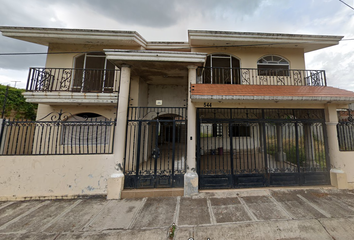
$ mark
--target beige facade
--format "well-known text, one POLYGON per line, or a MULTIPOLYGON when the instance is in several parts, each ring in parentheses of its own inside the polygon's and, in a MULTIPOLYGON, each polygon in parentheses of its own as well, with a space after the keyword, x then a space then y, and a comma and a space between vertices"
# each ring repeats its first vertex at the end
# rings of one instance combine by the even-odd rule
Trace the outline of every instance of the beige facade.
POLYGON ((13 200, 21 200, 54 198, 73 198, 82 195, 98 195, 107 194, 107 180, 114 168, 114 155, 77 155, 73 156, 53 155, 45 156, 1 156, 1 194, 0 201, 13 200))
MULTIPOLYGON (((252 71, 253 75, 249 75, 250 85, 279 85, 279 79, 287 78, 285 85, 307 88, 316 88, 319 82, 310 83, 308 79, 314 81, 314 73, 306 73, 304 53, 337 44, 341 37, 333 36, 197 31, 190 31, 188 42, 173 43, 163 42, 148 42, 135 32, 82 30, 3 27, 1 31, 5 36, 49 46, 45 69, 65 69, 56 75, 51 71, 52 77, 39 79, 33 86, 37 86, 41 80, 51 81, 52 86, 59 86, 55 89, 30 89, 24 94, 28 101, 39 103, 37 120, 50 119, 50 114, 62 111, 72 116, 88 113, 98 115, 108 119, 117 120, 115 131, 111 131, 113 154, 83 155, 62 155, 2 156, 1 169, 7 169, 0 176, 0 181, 4 186, 0 199, 21 199, 27 197, 67 197, 80 195, 107 194, 107 189, 113 193, 109 198, 118 198, 123 185, 132 180, 123 171, 130 151, 135 154, 139 151, 141 163, 131 168, 135 171, 142 170, 150 174, 152 165, 156 164, 154 171, 177 171, 191 179, 191 185, 185 186, 185 194, 198 188, 198 179, 193 174, 198 172, 198 153, 195 146, 211 144, 215 148, 222 148, 216 143, 229 141, 232 127, 229 122, 222 123, 221 137, 201 138, 198 134, 199 122, 202 117, 196 114, 198 109, 323 109, 326 113, 325 121, 328 138, 328 155, 331 167, 342 172, 332 171, 332 184, 354 188, 354 166, 351 162, 354 152, 339 152, 336 131, 336 109, 346 108, 348 103, 354 102, 354 95, 343 97, 339 95, 289 96, 276 93, 277 100, 265 91, 258 99, 247 99, 248 94, 231 93, 228 95, 212 92, 212 81, 216 79, 216 74, 222 75, 224 81, 230 77, 239 81, 231 84, 245 85, 245 71, 252 71), (287 62, 285 71, 280 76, 272 70, 261 74, 258 62, 266 56, 274 56, 287 62), (228 56, 234 60, 237 68, 232 63, 224 65, 221 73, 214 72, 204 75, 208 68, 207 63, 211 56, 228 56), (209 84, 211 93, 198 95, 193 94, 192 84, 209 84), (93 72, 102 83, 95 91, 84 86, 93 72), (135 121, 130 114, 133 109, 154 109, 137 115, 135 121), (172 111, 172 108, 185 109, 188 117, 172 111), (157 162, 152 163, 157 148, 162 151, 157 162), (173 142, 174 147, 180 147, 182 154, 178 157, 175 150, 168 144, 173 142), (238 69, 236 78, 229 71, 234 68, 238 69), (136 127, 136 132, 127 126, 129 122, 136 127), (114 75, 107 75, 108 70, 114 71, 114 75), (83 67, 84 71, 77 70, 79 65, 83 67), (61 89, 65 79, 66 88, 61 89), (169 123, 164 126, 159 120, 169 123), (176 162, 168 162, 174 157, 176 162), (73 84, 78 78, 79 84, 73 84), (157 164, 169 164, 162 167, 157 164), (181 163, 186 165, 183 171, 181 163), (167 135, 162 137, 164 130, 167 135), (112 185, 107 187, 107 181, 112 185), (185 140, 178 139, 177 135, 185 140)), ((262 150, 262 142, 251 138, 261 132, 261 124, 250 128, 250 136, 241 136, 233 140, 237 147, 223 146, 224 155, 234 151, 262 150)), ((225 60, 220 60, 218 64, 225 64, 225 60)), ((63 149, 56 152, 63 154, 63 149)), ((38 149, 38 143, 33 147, 38 149)), ((272 65, 273 69, 279 65, 272 65)))

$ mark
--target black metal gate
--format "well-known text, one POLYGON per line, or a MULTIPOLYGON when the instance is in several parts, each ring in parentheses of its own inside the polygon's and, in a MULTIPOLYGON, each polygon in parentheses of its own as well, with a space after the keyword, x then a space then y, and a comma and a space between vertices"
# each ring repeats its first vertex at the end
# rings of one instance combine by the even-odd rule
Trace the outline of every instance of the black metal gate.
POLYGON ((126 141, 126 148, 124 169, 125 177, 125 188, 152 188, 175 187, 183 187, 183 182, 186 165, 186 135, 187 131, 186 126, 186 108, 159 107, 129 107, 126 141))
POLYGON ((324 116, 324 111, 317 109, 197 109, 197 136, 198 134, 197 149, 197 165, 201 189, 276 186, 307 185, 318 185, 329 184, 329 167, 327 149, 327 141, 324 116))

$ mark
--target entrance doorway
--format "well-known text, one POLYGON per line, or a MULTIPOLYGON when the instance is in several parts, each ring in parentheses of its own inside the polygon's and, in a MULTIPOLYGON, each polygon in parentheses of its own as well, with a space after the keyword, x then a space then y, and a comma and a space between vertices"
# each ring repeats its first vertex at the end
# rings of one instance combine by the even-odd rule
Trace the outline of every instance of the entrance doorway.
POLYGON ((132 108, 129 108, 129 118, 127 128, 125 163, 124 165, 125 181, 125 188, 153 188, 176 187, 183 187, 183 182, 186 165, 186 108, 132 108))

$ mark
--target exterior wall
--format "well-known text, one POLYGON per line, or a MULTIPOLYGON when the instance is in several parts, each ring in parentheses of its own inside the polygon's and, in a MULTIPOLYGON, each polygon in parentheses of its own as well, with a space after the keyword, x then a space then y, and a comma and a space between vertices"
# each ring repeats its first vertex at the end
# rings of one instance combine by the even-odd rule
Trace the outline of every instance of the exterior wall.
POLYGON ((241 48, 243 47, 235 48, 224 48, 221 47, 217 48, 193 48, 192 51, 195 52, 202 52, 210 54, 229 54, 235 57, 240 60, 240 68, 257 68, 257 61, 262 57, 266 55, 277 55, 282 57, 288 60, 290 64, 290 69, 305 69, 304 53, 303 49, 297 49, 275 48, 265 48, 261 47, 257 48, 241 48))
POLYGON ((354 189, 354 160, 353 162, 354 156, 354 151, 340 151, 338 143, 336 126, 338 122, 337 111, 335 111, 343 106, 338 106, 334 104, 327 104, 326 109, 326 116, 327 132, 329 144, 329 155, 332 169, 343 170, 346 175, 348 184, 351 189, 354 189))
POLYGON ((187 86, 175 85, 148 85, 148 107, 156 107, 156 100, 162 100, 163 104, 159 107, 185 107, 186 105, 187 93, 187 86))
POLYGON ((97 45, 89 44, 85 45, 71 44, 50 44, 48 48, 48 53, 63 52, 74 52, 76 53, 60 54, 47 54, 46 68, 73 68, 74 66, 74 57, 78 55, 82 52, 103 51, 103 49, 120 49, 141 50, 138 48, 134 48, 122 46, 102 45, 97 45))
POLYGON ((73 115, 86 112, 90 112, 94 113, 99 114, 109 119, 115 120, 116 116, 116 107, 114 106, 107 106, 105 105, 101 106, 97 106, 83 105, 85 106, 77 105, 51 105, 39 104, 38 106, 37 115, 37 119, 40 119, 44 117, 48 114, 52 112, 57 113, 62 109, 63 112, 69 113, 73 115))
POLYGON ((54 156, 2 156, 0 163, 0 187, 1 189, 0 200, 16 200, 45 198, 66 197, 70 198, 79 195, 103 195, 107 194, 107 179, 114 168, 114 155, 58 155, 54 156))
POLYGON ((138 106, 143 107, 147 107, 148 103, 148 85, 144 80, 140 79, 139 90, 139 97, 138 106))
MULTIPOLYGON (((303 108, 320 109, 324 109, 325 105, 322 103, 300 102, 302 101, 292 101, 291 103, 287 102, 277 102, 279 103, 274 102, 264 103, 264 101, 258 101, 238 102, 236 103, 219 101, 217 102, 211 102, 212 106, 212 108, 275 108, 296 109, 303 108)), ((209 101, 208 100, 204 100, 206 101, 200 102, 199 101, 194 103, 197 108, 204 108, 204 103, 209 101)))

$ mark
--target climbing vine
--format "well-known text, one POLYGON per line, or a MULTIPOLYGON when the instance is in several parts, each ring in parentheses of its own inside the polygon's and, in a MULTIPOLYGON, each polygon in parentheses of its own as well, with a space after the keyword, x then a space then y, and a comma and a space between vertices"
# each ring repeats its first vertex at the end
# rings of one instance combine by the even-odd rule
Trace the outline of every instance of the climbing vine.
MULTIPOLYGON (((26 102, 24 96, 21 94, 26 91, 23 89, 19 89, 11 87, 9 87, 8 94, 5 107, 5 116, 3 116, 7 118, 24 119, 35 120, 36 116, 37 104, 30 103, 26 102)), ((3 107, 3 106, 5 99, 6 90, 6 86, 0 84, 0 114, 1 114, 3 107)))

